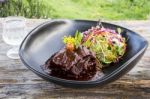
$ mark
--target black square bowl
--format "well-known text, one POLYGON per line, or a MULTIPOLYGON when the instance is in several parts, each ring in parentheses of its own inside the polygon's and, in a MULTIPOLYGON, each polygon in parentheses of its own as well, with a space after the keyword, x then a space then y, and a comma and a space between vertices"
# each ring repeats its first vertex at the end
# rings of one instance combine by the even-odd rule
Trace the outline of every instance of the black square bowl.
POLYGON ((43 70, 41 66, 43 66, 50 56, 61 49, 64 45, 62 41, 62 37, 65 35, 74 35, 75 31, 77 30, 82 32, 92 27, 97 25, 97 21, 81 20, 69 20, 63 19, 65 20, 59 19, 54 19, 56 20, 51 20, 44 23, 38 26, 31 31, 26 37, 22 43, 20 47, 19 54, 22 61, 25 65, 28 68, 36 74, 42 78, 48 81, 64 86, 69 87, 84 88, 97 86, 101 86, 111 82, 117 79, 125 74, 135 66, 136 64, 141 58, 147 48, 148 44, 148 42, 142 37, 136 33, 130 30, 120 26, 108 23, 102 22, 103 26, 106 28, 108 28, 116 30, 117 28, 121 28, 123 32, 122 31, 122 35, 127 39, 127 50, 125 54, 119 62, 114 64, 111 66, 103 70, 104 74, 105 75, 101 78, 94 81, 83 81, 67 80, 55 77, 49 75, 43 70))

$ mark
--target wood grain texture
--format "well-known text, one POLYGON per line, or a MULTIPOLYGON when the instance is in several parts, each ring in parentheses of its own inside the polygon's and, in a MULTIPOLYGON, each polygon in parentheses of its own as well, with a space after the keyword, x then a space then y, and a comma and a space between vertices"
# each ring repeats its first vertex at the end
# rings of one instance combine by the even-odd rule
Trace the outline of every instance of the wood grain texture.
MULTIPOLYGON (((9 59, 6 55, 7 50, 11 48, 12 47, 8 45, 3 42, 2 37, 2 23, 3 19, 1 17, 0 20, 0 99, 49 99, 53 98, 68 99, 85 99, 83 98, 90 99, 142 99, 150 99, 150 48, 149 46, 145 54, 138 64, 127 74, 118 80, 103 87, 99 87, 86 89, 74 89, 62 87, 45 81, 26 68, 21 62, 20 60, 15 60, 9 59)), ((150 42, 150 21, 107 21, 109 22, 123 26, 127 27, 128 28, 137 32, 144 37, 150 42)), ((28 31, 30 30, 39 24, 48 20, 28 19, 27 21, 28 31)))

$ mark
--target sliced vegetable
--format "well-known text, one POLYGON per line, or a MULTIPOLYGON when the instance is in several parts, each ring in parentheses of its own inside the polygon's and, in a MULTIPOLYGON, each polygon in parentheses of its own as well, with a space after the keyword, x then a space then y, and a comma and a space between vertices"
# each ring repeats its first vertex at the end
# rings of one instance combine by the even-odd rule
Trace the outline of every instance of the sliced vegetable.
POLYGON ((118 27, 117 32, 113 30, 109 29, 107 29, 103 27, 95 26, 97 27, 92 27, 92 28, 82 33, 77 31, 75 34, 75 37, 71 37, 71 36, 68 37, 64 37, 63 40, 66 45, 67 48, 72 51, 73 50, 76 48, 77 48, 82 45, 83 46, 87 47, 89 49, 94 52, 96 56, 100 63, 109 64, 113 62, 117 62, 121 56, 122 57, 124 54, 126 49, 125 38, 124 39, 121 35, 121 29, 119 28, 118 27))

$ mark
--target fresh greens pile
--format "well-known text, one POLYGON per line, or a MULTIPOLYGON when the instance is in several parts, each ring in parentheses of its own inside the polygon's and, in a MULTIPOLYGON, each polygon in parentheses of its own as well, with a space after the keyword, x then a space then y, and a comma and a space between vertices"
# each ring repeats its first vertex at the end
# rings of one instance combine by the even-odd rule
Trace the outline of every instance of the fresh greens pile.
POLYGON ((67 48, 72 51, 82 45, 83 46, 87 47, 90 50, 95 53, 96 57, 102 65, 103 64, 108 64, 117 62, 124 54, 126 50, 126 42, 125 38, 124 38, 120 35, 121 29, 118 29, 118 33, 115 31, 110 29, 102 28, 104 27, 100 28, 98 25, 97 27, 93 27, 87 31, 86 31, 82 33, 77 31, 75 34, 75 37, 70 37, 72 36, 66 37, 65 36, 63 40, 66 45, 66 49, 67 48))

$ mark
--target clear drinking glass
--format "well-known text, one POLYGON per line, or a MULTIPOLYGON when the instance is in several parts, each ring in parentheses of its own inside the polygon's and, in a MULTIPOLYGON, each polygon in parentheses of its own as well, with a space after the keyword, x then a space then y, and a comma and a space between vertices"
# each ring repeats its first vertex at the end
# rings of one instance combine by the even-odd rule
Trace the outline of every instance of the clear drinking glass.
POLYGON ((13 48, 9 50, 8 49, 7 56, 10 58, 15 59, 19 59, 19 54, 18 56, 19 48, 19 47, 22 41, 25 37, 27 35, 26 28, 26 22, 24 17, 15 17, 11 16, 13 17, 7 17, 4 19, 3 26, 3 32, 2 36, 5 43, 6 42, 8 44, 13 46, 13 48))

